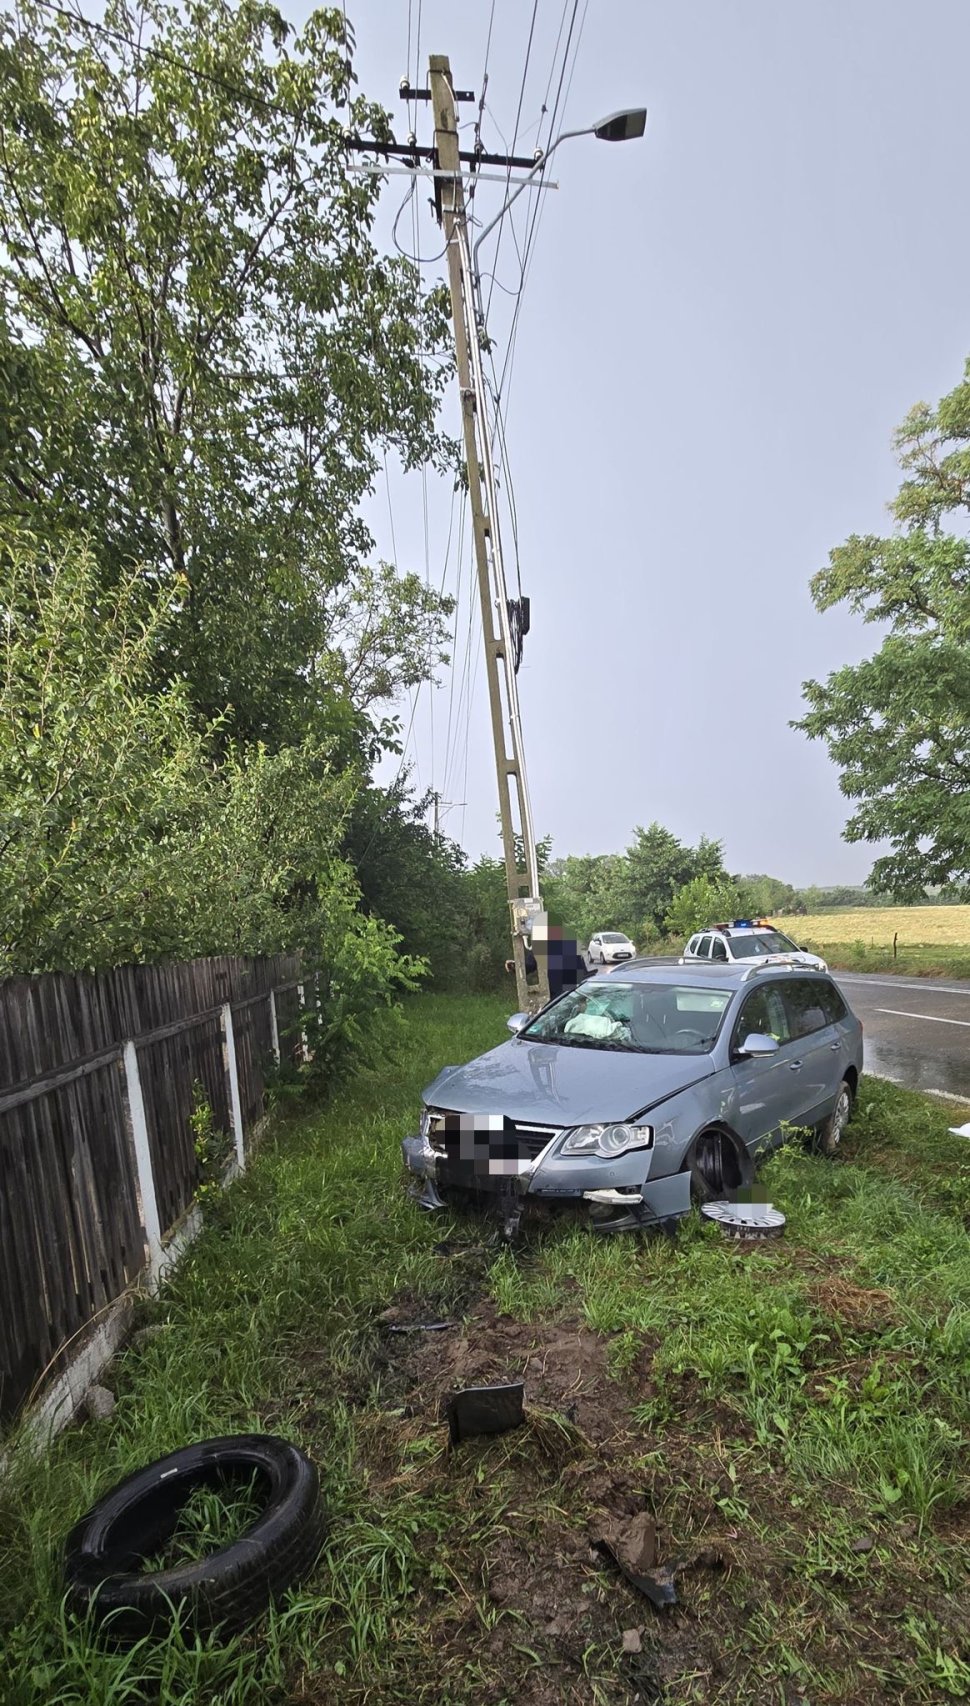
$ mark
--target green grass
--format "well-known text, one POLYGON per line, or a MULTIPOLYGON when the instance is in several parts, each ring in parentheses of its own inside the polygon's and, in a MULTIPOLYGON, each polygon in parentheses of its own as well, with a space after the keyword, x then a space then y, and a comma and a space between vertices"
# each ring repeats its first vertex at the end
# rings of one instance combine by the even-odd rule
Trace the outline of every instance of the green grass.
POLYGON ((814 934, 802 930, 798 935, 799 945, 823 957, 832 969, 872 973, 885 972, 911 977, 970 979, 970 947, 946 944, 927 946, 899 944, 895 956, 891 946, 855 941, 830 942, 815 938, 814 934))
MULTIPOLYGON (((970 1698, 965 1449, 970 1385, 970 1146, 949 1136, 946 1105, 867 1079, 843 1155, 835 1165, 789 1148, 768 1163, 762 1178, 789 1220, 783 1241, 748 1248, 731 1245, 693 1216, 671 1241, 599 1240, 566 1219, 532 1227, 514 1252, 489 1249, 477 1220, 422 1217, 400 1187, 398 1138, 414 1126, 421 1088, 439 1067, 501 1041, 508 998, 420 998, 407 1008, 407 1045, 350 1085, 327 1110, 281 1124, 145 1318, 165 1328, 118 1358, 109 1378, 120 1400, 111 1419, 66 1432, 40 1462, 14 1443, 12 1471, 0 1485, 0 1627, 7 1706, 110 1706, 124 1701, 193 1706, 428 1703, 681 1702, 921 1702, 970 1698), (195 1438, 256 1428, 299 1441, 318 1462, 331 1517, 330 1546, 315 1575, 257 1631, 225 1644, 181 1635, 113 1654, 62 1612, 57 1550, 70 1524, 124 1473, 195 1438), (448 1452, 428 1399, 435 1348, 390 1350, 379 1317, 392 1301, 437 1316, 469 1314, 516 1355, 533 1341, 544 1358, 561 1330, 587 1333, 585 1357, 602 1354, 602 1403, 571 1421, 549 1403, 518 1432, 448 1452), (652 1506, 668 1552, 716 1546, 725 1565, 682 1577, 687 1614, 663 1619, 585 1552, 590 1511, 621 1488, 652 1506), (642 1626, 642 1654, 622 1655, 622 1630, 642 1626), (467 1254, 436 1255, 442 1237, 469 1244, 467 1254), (546 1600, 574 1618, 556 1634, 546 1600)), ((209 1498, 187 1511, 178 1542, 185 1555, 246 1518, 243 1504, 209 1498)))

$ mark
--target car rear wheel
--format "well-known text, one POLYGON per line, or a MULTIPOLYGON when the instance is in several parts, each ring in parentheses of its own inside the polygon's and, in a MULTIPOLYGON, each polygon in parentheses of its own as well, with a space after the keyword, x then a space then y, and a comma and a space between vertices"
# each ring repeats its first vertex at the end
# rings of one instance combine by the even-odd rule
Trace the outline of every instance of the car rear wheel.
POLYGON ((844 1079, 840 1084, 835 1106, 829 1117, 818 1129, 815 1135, 813 1146, 816 1152, 831 1158, 838 1152, 843 1134, 851 1118, 853 1101, 851 1086, 844 1079))
POLYGON ((687 1169, 690 1174, 692 1199, 698 1204, 733 1198, 737 1193, 751 1184, 754 1173, 754 1165, 746 1147, 730 1132, 723 1129, 712 1129, 700 1134, 693 1144, 688 1160, 687 1169))

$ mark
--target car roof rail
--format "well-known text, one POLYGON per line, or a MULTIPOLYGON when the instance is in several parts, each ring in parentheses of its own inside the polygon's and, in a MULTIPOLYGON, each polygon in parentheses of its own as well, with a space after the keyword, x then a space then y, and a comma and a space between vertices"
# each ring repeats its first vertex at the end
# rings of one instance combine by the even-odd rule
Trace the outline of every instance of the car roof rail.
POLYGON ((749 967, 744 974, 744 982, 761 972, 779 970, 799 971, 805 973, 818 972, 819 968, 808 964, 792 956, 786 956, 782 958, 774 959, 749 967))

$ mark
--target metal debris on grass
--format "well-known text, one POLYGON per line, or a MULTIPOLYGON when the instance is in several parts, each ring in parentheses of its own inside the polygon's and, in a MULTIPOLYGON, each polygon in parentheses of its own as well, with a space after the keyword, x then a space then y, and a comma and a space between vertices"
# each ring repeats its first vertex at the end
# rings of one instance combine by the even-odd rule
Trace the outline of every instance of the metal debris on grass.
POLYGON ((629 1520, 604 1522, 590 1534, 593 1545, 610 1556, 629 1582, 660 1611, 679 1603, 675 1583, 681 1572, 700 1565, 712 1568, 721 1567, 721 1555, 713 1548, 704 1549, 691 1556, 679 1557, 664 1563, 657 1563, 657 1539, 654 1519, 645 1511, 629 1520))

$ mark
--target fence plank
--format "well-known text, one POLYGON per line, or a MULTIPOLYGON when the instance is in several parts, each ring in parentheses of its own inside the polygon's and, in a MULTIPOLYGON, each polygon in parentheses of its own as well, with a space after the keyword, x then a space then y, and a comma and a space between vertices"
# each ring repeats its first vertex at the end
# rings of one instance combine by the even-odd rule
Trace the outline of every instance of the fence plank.
POLYGON ((135 1276, 145 1260, 131 1172, 118 1067, 112 1064, 39 1100, 0 1116, 0 1248, 4 1283, 0 1291, 0 1419, 13 1415, 45 1368, 57 1366, 59 1353, 135 1276))
POLYGON ((195 1087, 201 1084, 217 1131, 234 1131, 237 1155, 264 1108, 266 1068, 277 1048, 297 1054, 299 958, 283 955, 257 960, 226 956, 182 964, 124 967, 101 975, 53 974, 0 981, 0 1425, 14 1417, 42 1375, 62 1369, 67 1354, 144 1269, 152 1281, 160 1269, 165 1237, 191 1206, 197 1186, 197 1165, 190 1121, 195 1087), (226 1005, 228 1054, 224 1056, 220 1012, 226 1005))

